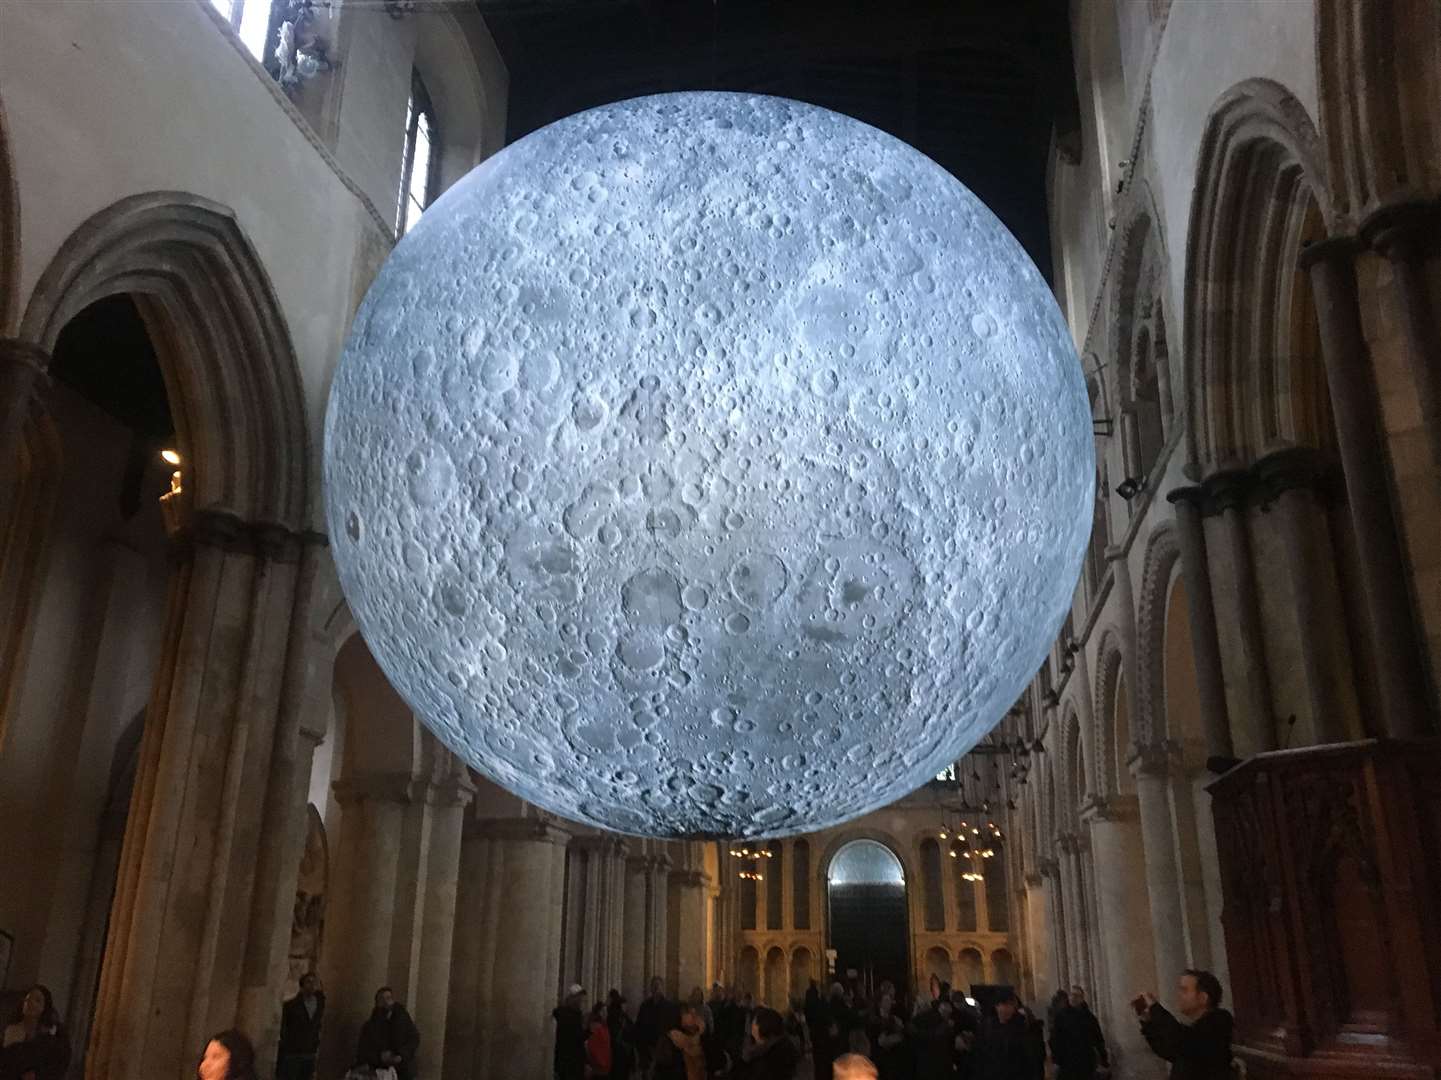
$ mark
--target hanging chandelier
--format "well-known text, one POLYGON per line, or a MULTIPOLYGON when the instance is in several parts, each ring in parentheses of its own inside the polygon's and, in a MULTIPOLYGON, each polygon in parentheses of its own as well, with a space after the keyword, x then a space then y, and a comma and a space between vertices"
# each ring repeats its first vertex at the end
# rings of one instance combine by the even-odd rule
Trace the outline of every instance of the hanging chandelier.
POLYGON ((738 877, 742 880, 755 881, 763 881, 764 877, 759 871, 759 862, 763 859, 770 859, 774 857, 774 852, 767 848, 752 848, 744 844, 729 848, 729 853, 732 857, 741 860, 747 864, 738 872, 738 877))

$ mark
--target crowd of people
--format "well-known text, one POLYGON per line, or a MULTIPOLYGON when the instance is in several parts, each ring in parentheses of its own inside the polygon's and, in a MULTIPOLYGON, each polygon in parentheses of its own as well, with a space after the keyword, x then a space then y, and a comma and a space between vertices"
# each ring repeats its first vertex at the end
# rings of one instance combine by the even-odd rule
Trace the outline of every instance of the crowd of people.
MULTIPOLYGON (((1021 1080, 1045 1080, 1051 1065, 1055 1080, 1095 1080, 1110 1073, 1111 1057, 1100 1025, 1079 985, 1055 994, 1043 1018, 1025 1007, 1011 988, 985 988, 980 1002, 933 976, 926 991, 906 1001, 888 981, 869 996, 855 979, 833 983, 824 992, 816 982, 783 1014, 755 1002, 752 995, 713 985, 709 998, 697 987, 683 1000, 668 999, 662 980, 654 979, 646 996, 633 1010, 617 990, 591 1005, 584 987, 573 984, 553 1014, 555 1025, 554 1080, 799 1080, 1021 1080)), ((1179 1020, 1147 993, 1133 1002, 1144 1037, 1157 1055, 1171 1063, 1171 1080, 1231 1080, 1231 1015, 1221 1008, 1221 984, 1209 972, 1187 971, 1178 985, 1179 1020)))

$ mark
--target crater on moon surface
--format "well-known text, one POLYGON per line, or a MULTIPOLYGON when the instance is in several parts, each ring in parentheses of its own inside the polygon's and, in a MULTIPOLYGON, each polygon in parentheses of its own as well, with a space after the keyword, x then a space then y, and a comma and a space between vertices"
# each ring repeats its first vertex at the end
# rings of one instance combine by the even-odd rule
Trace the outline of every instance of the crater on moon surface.
POLYGON ((1091 525, 1094 467, 1088 404, 1070 335, 1046 285, 1013 237, 961 183, 906 144, 845 116, 785 99, 707 92, 639 98, 575 115, 525 137, 476 168, 430 207, 385 263, 357 315, 331 391, 325 430, 326 505, 340 582, 366 640, 389 680, 444 743, 482 773, 546 810, 620 832, 661 836, 767 837, 824 828, 896 800, 972 747, 994 724, 1039 667, 1069 605, 1091 525))

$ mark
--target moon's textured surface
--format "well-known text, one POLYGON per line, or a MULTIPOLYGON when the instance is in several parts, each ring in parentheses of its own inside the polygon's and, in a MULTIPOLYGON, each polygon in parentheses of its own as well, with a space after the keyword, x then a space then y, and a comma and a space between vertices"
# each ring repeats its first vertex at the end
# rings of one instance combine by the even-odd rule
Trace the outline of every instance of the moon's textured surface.
POLYGON ((333 387, 326 424, 327 502, 335 556, 353 613, 384 673, 440 738, 477 769, 541 808, 621 832, 662 836, 772 836, 832 825, 897 799, 961 755, 991 727, 1041 664, 1071 598, 1091 524, 1094 466, 1088 405, 1072 341, 1047 287, 1016 241, 961 183, 912 148, 855 120, 792 100, 692 92, 633 100, 575 115, 522 139, 479 167, 438 200, 388 259, 359 311, 333 387))

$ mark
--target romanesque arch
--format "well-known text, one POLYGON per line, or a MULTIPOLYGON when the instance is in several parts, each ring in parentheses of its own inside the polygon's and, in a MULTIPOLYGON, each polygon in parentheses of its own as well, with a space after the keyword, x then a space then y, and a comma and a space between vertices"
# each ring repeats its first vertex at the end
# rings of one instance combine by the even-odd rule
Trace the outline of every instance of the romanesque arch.
POLYGON ((1153 530, 1147 542, 1138 597, 1136 657, 1135 673, 1139 716, 1133 718, 1134 730, 1132 740, 1137 747, 1150 746, 1167 738, 1164 697, 1167 611, 1171 598, 1171 586, 1181 553, 1174 526, 1167 522, 1153 530))
POLYGON ((265 1040, 276 1026, 288 943, 304 801, 290 780, 309 771, 301 736, 309 678, 309 603, 319 537, 307 532, 309 448, 298 368, 283 317, 265 269, 229 209, 185 192, 153 192, 126 198, 93 216, 66 240, 41 275, 20 320, 17 337, 40 357, 48 357, 65 325, 94 302, 124 293, 133 301, 154 344, 186 466, 182 513, 159 665, 148 708, 100 979, 87 1066, 89 1074, 136 1078, 176 1071, 208 1031, 238 1023, 265 1040), (185 971, 191 993, 177 993, 172 972, 185 971))
POLYGON ((1121 759, 1132 736, 1131 732, 1121 727, 1120 722, 1126 720, 1120 697, 1123 667, 1123 655, 1119 635, 1110 627, 1102 633, 1098 647, 1095 686, 1095 698, 1092 704, 1094 759, 1095 764, 1093 784, 1097 795, 1111 795, 1123 789, 1120 772, 1124 766, 1121 759))
MULTIPOLYGON (((1303 106, 1283 86, 1267 80, 1247 80, 1224 94, 1214 106, 1202 140, 1190 217, 1184 295, 1184 341, 1188 460, 1203 474, 1247 465, 1266 451, 1290 444, 1317 445, 1327 427, 1324 380, 1313 350, 1300 348, 1292 338, 1299 277, 1296 261, 1304 244, 1325 235, 1335 216, 1327 192, 1318 135, 1303 106)), ((1300 300, 1310 294, 1299 286, 1300 300)))
POLYGON ((152 192, 123 199, 82 224, 62 246, 33 289, 18 336, 49 353, 63 327, 84 308, 106 296, 125 292, 135 297, 157 347, 177 425, 178 448, 186 461, 189 506, 245 522, 302 531, 308 509, 310 456, 299 371, 280 306, 263 265, 229 209, 201 197, 183 192, 152 192))

